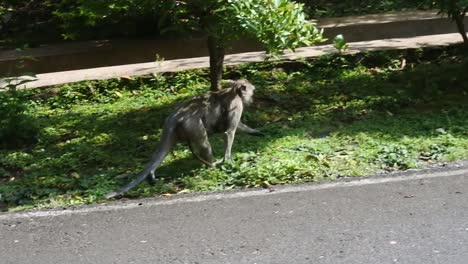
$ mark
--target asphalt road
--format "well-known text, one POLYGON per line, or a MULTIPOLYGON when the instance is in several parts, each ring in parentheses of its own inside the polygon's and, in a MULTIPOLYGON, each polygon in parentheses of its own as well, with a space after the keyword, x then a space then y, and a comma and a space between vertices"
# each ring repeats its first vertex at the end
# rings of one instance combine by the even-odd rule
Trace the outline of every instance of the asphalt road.
POLYGON ((71 210, 39 211, 24 213, 0 213, 0 264, 41 263, 219 263, 359 263, 464 264, 468 263, 468 167, 458 167, 447 171, 396 175, 391 177, 379 177, 355 181, 282 187, 272 192, 261 190, 169 198, 160 198, 114 203, 71 210))

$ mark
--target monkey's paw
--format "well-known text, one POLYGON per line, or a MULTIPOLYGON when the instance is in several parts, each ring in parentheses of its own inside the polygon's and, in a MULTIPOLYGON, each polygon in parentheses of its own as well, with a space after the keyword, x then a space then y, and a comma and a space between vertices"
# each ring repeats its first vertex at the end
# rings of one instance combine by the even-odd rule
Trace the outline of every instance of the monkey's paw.
POLYGON ((225 163, 229 163, 229 164, 233 163, 233 160, 231 159, 227 159, 227 160, 223 158, 222 158, 220 159, 219 159, 213 163, 213 167, 216 167, 221 164, 225 163))

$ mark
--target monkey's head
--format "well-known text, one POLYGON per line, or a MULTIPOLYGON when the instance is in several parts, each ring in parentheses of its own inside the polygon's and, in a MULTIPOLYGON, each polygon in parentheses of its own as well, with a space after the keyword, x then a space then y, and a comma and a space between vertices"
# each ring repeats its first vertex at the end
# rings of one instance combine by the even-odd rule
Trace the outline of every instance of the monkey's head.
POLYGON ((251 84, 248 80, 242 79, 235 82, 234 88, 237 92, 240 97, 241 97, 244 104, 247 105, 251 104, 253 101, 253 96, 255 88, 255 86, 251 84))

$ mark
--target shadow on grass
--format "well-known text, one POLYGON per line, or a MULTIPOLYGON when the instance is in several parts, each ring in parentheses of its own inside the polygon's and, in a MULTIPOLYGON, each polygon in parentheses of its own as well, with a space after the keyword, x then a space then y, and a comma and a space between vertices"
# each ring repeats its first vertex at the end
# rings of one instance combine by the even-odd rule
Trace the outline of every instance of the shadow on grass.
MULTIPOLYGON (((264 116, 263 122, 267 123, 277 119, 280 127, 295 128, 306 127, 303 122, 320 124, 313 133, 320 134, 324 125, 329 132, 334 131, 354 135, 361 132, 383 133, 396 138, 407 136, 415 137, 433 134, 435 129, 441 127, 455 127, 454 133, 466 133, 462 128, 467 126, 468 94, 468 60, 452 58, 450 53, 449 60, 430 62, 419 61, 414 65, 410 64, 405 70, 396 68, 390 69, 374 67, 385 63, 386 58, 375 58, 367 62, 367 67, 358 74, 349 69, 345 60, 341 67, 330 69, 329 65, 325 65, 324 69, 316 64, 312 67, 302 62, 295 62, 277 65, 272 74, 252 77, 262 79, 257 81, 265 84, 265 89, 259 91, 259 109, 270 109, 270 114, 264 116), (287 78, 283 76, 282 89, 275 90, 276 83, 273 77, 275 70, 285 74, 287 78), (301 76, 290 78, 300 68, 305 69, 310 76, 301 76), (425 115, 429 120, 424 120, 425 115)), ((431 53, 431 60, 438 58, 431 53)))
MULTIPOLYGON (((261 152, 269 148, 272 142, 291 136, 313 139, 326 136, 332 133, 353 136, 363 132, 379 134, 392 138, 433 136, 435 129, 441 127, 455 134, 467 135, 468 125, 468 63, 464 61, 445 63, 418 63, 403 70, 377 66, 392 62, 389 58, 368 60, 357 57, 365 67, 352 66, 347 60, 308 62, 289 62, 257 65, 231 69, 228 77, 245 77, 257 85, 257 101, 243 116, 248 125, 262 129, 267 136, 263 138, 240 135, 236 136, 233 152, 261 152)), ((25 168, 4 166, 9 173, 15 172, 15 180, 0 184, 0 192, 8 207, 31 206, 46 202, 53 206, 64 201, 68 204, 79 203, 92 203, 100 200, 102 195, 124 184, 140 171, 158 145, 159 135, 165 118, 177 104, 173 102, 160 106, 143 107, 137 110, 109 112, 99 106, 88 112, 64 111, 60 115, 42 116, 36 121, 42 126, 40 144, 16 151, 32 154, 33 158, 25 158, 25 168)), ((167 158, 167 162, 158 170, 158 175, 164 180, 154 186, 144 185, 129 193, 129 197, 143 196, 181 191, 184 187, 183 178, 193 176, 201 166, 191 155, 186 146, 181 145, 167 158)), ((210 137, 215 154, 219 157, 222 152, 222 140, 220 136, 210 137)))

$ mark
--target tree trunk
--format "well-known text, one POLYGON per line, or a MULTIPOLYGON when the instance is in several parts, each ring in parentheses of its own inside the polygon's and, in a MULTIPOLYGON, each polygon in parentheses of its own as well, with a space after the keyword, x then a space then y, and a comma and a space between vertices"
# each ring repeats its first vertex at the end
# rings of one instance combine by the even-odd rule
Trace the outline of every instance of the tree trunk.
POLYGON ((468 47, 468 36, 467 36, 464 24, 464 13, 462 14, 458 12, 454 12, 453 14, 453 18, 457 26, 458 30, 462 37, 465 45, 466 46, 468 47))
POLYGON ((221 89, 221 83, 223 71, 223 65, 225 52, 224 47, 221 41, 217 38, 212 36, 208 36, 208 45, 210 61, 210 73, 211 85, 210 89, 213 91, 217 91, 221 89))

